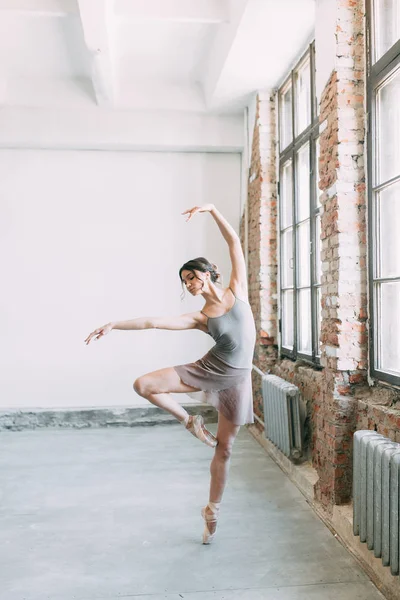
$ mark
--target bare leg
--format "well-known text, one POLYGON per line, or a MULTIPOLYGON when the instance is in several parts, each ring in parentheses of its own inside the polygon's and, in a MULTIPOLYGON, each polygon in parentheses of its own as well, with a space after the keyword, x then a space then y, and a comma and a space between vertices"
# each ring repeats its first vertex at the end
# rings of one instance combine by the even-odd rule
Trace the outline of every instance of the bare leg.
POLYGON ((148 400, 155 405, 167 411, 183 424, 190 433, 207 445, 214 448, 217 443, 216 437, 204 427, 204 418, 200 415, 191 416, 171 395, 171 392, 180 393, 201 391, 199 389, 185 384, 182 381, 174 368, 166 368, 148 374, 138 378, 134 383, 134 388, 137 393, 148 400))
POLYGON ((211 463, 210 468, 211 479, 209 501, 215 503, 220 503, 226 484, 228 476, 233 445, 236 437, 240 429, 240 426, 235 425, 229 421, 219 412, 218 421, 217 437, 218 443, 216 447, 214 457, 211 463))
POLYGON ((171 393, 183 393, 201 391, 183 383, 175 369, 171 367, 158 370, 142 376, 135 380, 133 387, 138 394, 148 400, 153 404, 165 410, 174 416, 178 421, 183 422, 187 421, 189 415, 185 409, 171 396, 171 393))
POLYGON ((215 451, 214 457, 211 463, 210 468, 211 479, 209 501, 206 507, 202 509, 202 515, 205 520, 205 526, 203 534, 203 543, 208 544, 212 541, 216 531, 217 522, 220 504, 227 481, 233 444, 240 427, 230 422, 219 412, 217 436, 218 444, 215 451))

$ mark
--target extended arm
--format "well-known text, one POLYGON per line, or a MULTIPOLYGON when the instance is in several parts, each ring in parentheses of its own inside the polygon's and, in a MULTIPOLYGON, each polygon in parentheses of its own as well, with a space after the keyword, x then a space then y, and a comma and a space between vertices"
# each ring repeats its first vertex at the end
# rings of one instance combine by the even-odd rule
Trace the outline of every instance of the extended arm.
POLYGON ((111 329, 128 330, 138 330, 151 329, 152 327, 151 321, 152 317, 142 317, 133 319, 129 320, 110 322, 111 329))
POLYGON ((129 330, 159 329, 174 330, 197 329, 207 330, 204 321, 204 317, 200 311, 193 312, 177 316, 155 317, 142 317, 124 321, 119 321, 111 322, 93 331, 85 340, 87 346, 94 337, 97 340, 109 333, 112 329, 129 330))
POLYGON ((194 329, 200 324, 199 311, 176 316, 156 317, 144 317, 126 321, 113 322, 111 323, 112 329, 129 330, 154 329, 179 330, 194 329))

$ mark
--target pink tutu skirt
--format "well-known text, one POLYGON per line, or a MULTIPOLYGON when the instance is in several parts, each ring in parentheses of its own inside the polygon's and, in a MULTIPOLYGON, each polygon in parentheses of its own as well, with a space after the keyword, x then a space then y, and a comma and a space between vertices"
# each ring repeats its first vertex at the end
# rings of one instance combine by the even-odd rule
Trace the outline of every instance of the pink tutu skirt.
POLYGON ((173 366, 183 383, 203 391, 207 403, 213 406, 224 415, 226 419, 237 425, 243 425, 249 423, 254 423, 251 369, 247 368, 235 367, 226 363, 209 351, 205 356, 195 362, 176 366, 173 366))

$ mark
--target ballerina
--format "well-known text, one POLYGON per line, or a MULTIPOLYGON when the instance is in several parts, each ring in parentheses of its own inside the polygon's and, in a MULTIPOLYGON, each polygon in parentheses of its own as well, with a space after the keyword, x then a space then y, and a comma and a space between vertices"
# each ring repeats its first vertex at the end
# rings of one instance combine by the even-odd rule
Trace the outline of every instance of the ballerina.
POLYGON ((135 391, 153 404, 169 412, 193 435, 216 450, 210 466, 211 481, 210 485, 209 502, 201 511, 205 524, 202 543, 208 544, 214 539, 221 500, 227 481, 233 445, 241 425, 254 422, 251 373, 256 334, 254 319, 248 298, 245 262, 239 236, 212 203, 200 207, 196 206, 183 212, 188 222, 195 214, 209 212, 214 219, 228 245, 232 268, 229 287, 224 289, 217 286, 220 275, 216 266, 203 257, 198 257, 187 262, 178 270, 181 283, 193 296, 200 295, 206 300, 202 310, 176 316, 158 317, 143 317, 125 321, 111 322, 93 331, 85 340, 87 346, 93 338, 99 340, 114 329, 125 330, 159 329, 172 330, 198 329, 211 336, 216 343, 204 356, 195 362, 165 368, 140 376, 133 384, 135 391), (191 415, 172 397, 170 393, 187 393, 203 391, 207 402, 218 410, 218 423, 216 436, 206 429, 202 415, 191 415))

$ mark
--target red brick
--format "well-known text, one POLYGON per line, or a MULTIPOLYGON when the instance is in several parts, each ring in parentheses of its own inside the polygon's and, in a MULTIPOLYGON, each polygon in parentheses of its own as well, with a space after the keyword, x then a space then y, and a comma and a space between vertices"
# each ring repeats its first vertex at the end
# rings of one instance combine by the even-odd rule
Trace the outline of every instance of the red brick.
MULTIPOLYGON (((254 361, 263 371, 268 369, 298 386, 307 405, 312 461, 319 475, 317 497, 328 507, 348 499, 351 493, 351 437, 356 426, 385 429, 392 440, 400 426, 400 417, 370 408, 378 394, 375 387, 363 403, 358 401, 360 390, 367 388, 366 377, 368 365, 367 302, 366 192, 364 166, 365 135, 364 126, 364 9, 362 0, 336 0, 336 66, 320 98, 320 120, 325 126, 320 136, 319 184, 323 209, 321 235, 323 269, 321 293, 322 320, 321 327, 321 361, 323 372, 278 357, 276 347, 278 339, 278 305, 279 283, 277 279, 278 243, 277 198, 275 186, 276 161, 274 131, 276 117, 274 100, 263 94, 258 98, 250 173, 257 175, 248 185, 249 265, 249 296, 256 322, 258 336, 254 361)), ((255 408, 262 410, 259 379, 254 379, 255 408)), ((241 234, 244 240, 244 225, 242 220, 241 234)))

